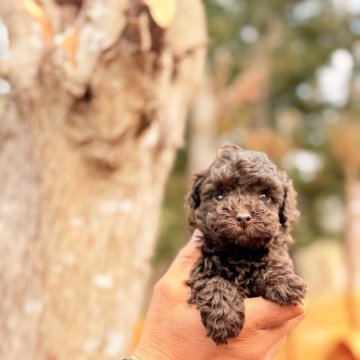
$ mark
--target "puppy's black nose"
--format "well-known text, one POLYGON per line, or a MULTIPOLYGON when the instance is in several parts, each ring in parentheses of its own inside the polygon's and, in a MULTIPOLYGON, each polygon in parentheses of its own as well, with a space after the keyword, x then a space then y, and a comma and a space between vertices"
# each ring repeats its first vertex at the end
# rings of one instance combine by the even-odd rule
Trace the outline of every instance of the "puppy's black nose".
POLYGON ((251 218, 252 218, 250 213, 248 212, 238 212, 236 215, 236 219, 240 225, 245 226, 250 222, 251 218))

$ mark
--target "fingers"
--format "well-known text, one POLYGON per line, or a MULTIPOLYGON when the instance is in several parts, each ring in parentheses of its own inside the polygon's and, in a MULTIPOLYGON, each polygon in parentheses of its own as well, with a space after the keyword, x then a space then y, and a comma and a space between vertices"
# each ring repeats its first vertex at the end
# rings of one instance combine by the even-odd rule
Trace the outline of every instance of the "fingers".
POLYGON ((188 279, 195 262, 200 258, 201 252, 199 248, 201 239, 203 235, 198 229, 195 229, 188 244, 180 251, 165 275, 166 277, 171 276, 175 276, 183 281, 188 279))
POLYGON ((284 323, 283 325, 273 329, 276 331, 278 336, 283 337, 284 337, 290 334, 300 323, 304 318, 304 315, 303 315, 296 317, 284 323))
POLYGON ((305 315, 305 305, 280 305, 275 303, 271 301, 266 300, 262 297, 253 298, 245 299, 246 316, 248 320, 248 325, 256 328, 257 329, 261 329, 274 328, 282 325, 287 322, 291 320, 296 319, 297 323, 303 319, 305 315))
POLYGON ((267 353, 265 356, 264 360, 270 360, 274 358, 274 357, 283 346, 286 340, 286 337, 282 337, 280 340, 275 343, 267 353))

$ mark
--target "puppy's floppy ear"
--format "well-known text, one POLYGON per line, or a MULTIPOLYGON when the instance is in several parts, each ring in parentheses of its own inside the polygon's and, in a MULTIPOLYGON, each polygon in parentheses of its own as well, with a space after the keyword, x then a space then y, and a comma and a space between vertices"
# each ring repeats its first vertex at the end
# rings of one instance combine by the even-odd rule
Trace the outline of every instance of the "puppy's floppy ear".
POLYGON ((201 200, 200 196, 202 183, 203 183, 205 179, 205 175, 204 173, 200 173, 200 174, 195 175, 195 177, 191 191, 187 194, 185 201, 185 207, 187 214, 189 223, 191 227, 195 227, 195 217, 194 213, 196 208, 200 207, 201 200))
POLYGON ((283 203, 279 211, 279 218, 281 223, 285 229, 289 229, 293 226, 299 215, 299 211, 297 209, 297 199, 296 201, 297 194, 293 186, 292 180, 288 178, 287 174, 283 171, 279 172, 279 176, 283 183, 284 189, 284 196, 283 203))

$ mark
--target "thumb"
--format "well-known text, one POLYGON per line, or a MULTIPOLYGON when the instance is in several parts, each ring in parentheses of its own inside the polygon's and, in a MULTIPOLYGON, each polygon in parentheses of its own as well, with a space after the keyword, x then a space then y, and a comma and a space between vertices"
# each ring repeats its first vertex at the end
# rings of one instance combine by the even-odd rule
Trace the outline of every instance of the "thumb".
POLYGON ((190 240, 187 244, 178 254, 169 268, 165 276, 176 276, 182 279, 187 279, 195 262, 200 258, 201 254, 200 248, 202 239, 203 239, 203 235, 201 231, 196 228, 192 235, 190 240))

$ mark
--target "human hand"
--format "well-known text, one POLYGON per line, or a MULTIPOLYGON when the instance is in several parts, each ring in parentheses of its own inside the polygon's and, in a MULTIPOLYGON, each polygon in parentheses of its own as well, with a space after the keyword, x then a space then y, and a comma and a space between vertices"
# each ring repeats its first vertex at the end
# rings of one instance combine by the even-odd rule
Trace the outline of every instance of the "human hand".
POLYGON ((216 345, 211 339, 206 336, 206 331, 201 321, 199 313, 195 306, 187 303, 187 299, 190 294, 190 289, 186 284, 195 261, 201 256, 197 241, 203 235, 196 229, 190 241, 180 252, 166 273, 155 286, 153 296, 145 322, 143 333, 139 344, 135 350, 133 356, 136 360, 186 360, 190 359, 205 360, 230 360, 239 359, 243 360, 270 359, 274 356, 287 336, 300 322, 304 317, 305 308, 301 305, 294 305, 282 306, 266 300, 260 297, 245 299, 245 309, 246 318, 244 327, 238 337, 229 340, 227 345, 216 345))

